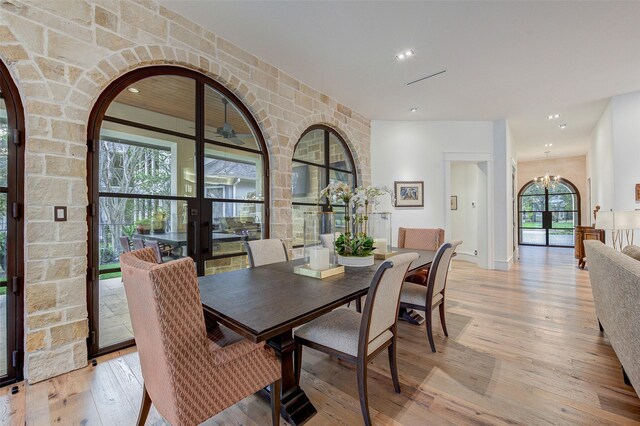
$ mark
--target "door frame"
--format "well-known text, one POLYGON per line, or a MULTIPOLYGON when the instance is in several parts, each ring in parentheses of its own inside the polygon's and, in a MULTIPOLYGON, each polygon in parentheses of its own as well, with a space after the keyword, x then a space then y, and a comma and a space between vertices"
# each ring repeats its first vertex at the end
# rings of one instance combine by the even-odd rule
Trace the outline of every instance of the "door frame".
MULTIPOLYGON (((567 193, 553 194, 549 194, 549 190, 545 188, 544 196, 545 198, 545 211, 532 211, 543 213, 543 228, 527 228, 528 229, 540 229, 545 230, 545 244, 521 243, 522 237, 521 230, 526 229, 521 227, 521 214, 526 212, 521 210, 521 199, 523 191, 536 181, 535 180, 531 180, 524 184, 518 193, 517 202, 518 200, 518 220, 518 245, 527 246, 544 247, 572 248, 576 245, 553 245, 549 244, 549 230, 556 229, 551 227, 552 221, 550 214, 554 212, 563 212, 561 211, 549 211, 549 195, 561 195, 567 193), (546 220, 549 227, 544 226, 546 220)), ((564 178, 560 177, 559 182, 573 189, 574 194, 577 198, 577 210, 572 210, 571 212, 577 213, 577 224, 573 227, 575 236, 575 226, 579 226, 581 222, 581 197, 578 188, 571 182, 564 178)), ((540 196, 544 194, 536 194, 540 196)))
POLYGON ((0 386, 23 380, 24 334, 24 195, 24 162, 25 140, 25 120, 24 111, 19 92, 6 65, 0 59, 0 84, 3 90, 8 96, 3 95, 7 111, 8 127, 10 131, 8 138, 7 199, 7 254, 13 253, 13 256, 7 256, 7 288, 6 292, 7 310, 7 375, 0 378, 0 386))
MULTIPOLYGON (((263 200, 264 218, 262 238, 269 238, 270 228, 270 199, 269 158, 266 141, 259 126, 252 113, 236 95, 220 83, 197 71, 173 65, 160 65, 139 68, 122 75, 104 89, 91 111, 87 128, 87 165, 88 207, 87 212, 88 234, 87 304, 89 317, 89 335, 87 339, 88 355, 91 358, 135 345, 135 341, 132 339, 101 348, 99 344, 99 266, 99 216, 98 211, 100 194, 97 174, 99 170, 99 144, 101 127, 108 108, 116 97, 131 84, 149 77, 166 75, 186 77, 196 81, 196 130, 194 138, 197 163, 197 188, 195 197, 144 195, 138 198, 185 200, 188 204, 189 215, 187 221, 187 255, 193 258, 196 263, 198 275, 204 275, 204 261, 216 258, 210 249, 211 239, 202 238, 203 230, 210 229, 211 218, 203 215, 211 212, 210 204, 221 200, 215 199, 205 199, 204 194, 204 167, 199 163, 204 157, 204 150, 207 143, 204 133, 204 92, 207 85, 231 100, 234 106, 240 110, 254 131, 263 157, 263 200), (199 233, 201 238, 192 238, 199 233)), ((253 152, 258 151, 232 145, 227 145, 231 148, 253 152)), ((226 146, 222 142, 218 146, 226 146)))

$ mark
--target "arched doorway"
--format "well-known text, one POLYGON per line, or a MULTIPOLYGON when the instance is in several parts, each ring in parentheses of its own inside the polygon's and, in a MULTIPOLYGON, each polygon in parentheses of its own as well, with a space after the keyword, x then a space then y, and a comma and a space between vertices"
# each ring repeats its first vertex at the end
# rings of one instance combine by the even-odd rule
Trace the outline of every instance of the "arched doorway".
POLYGON ((24 114, 18 91, 5 65, 0 60, 0 316, 0 386, 22 379, 23 337, 23 224, 22 218, 24 170, 24 114))
POLYGON ((133 335, 120 276, 119 253, 140 246, 158 246, 164 261, 188 255, 195 261, 199 276, 248 267, 244 241, 269 237, 269 208, 268 156, 265 142, 257 123, 250 112, 234 94, 220 84, 195 71, 173 66, 157 66, 138 69, 126 74, 107 87, 93 109, 88 126, 89 168, 89 258, 88 292, 90 319, 90 353, 95 356, 133 344, 133 335))
POLYGON ((561 178, 555 187, 547 189, 534 181, 529 182, 523 186, 518 195, 519 217, 519 245, 525 245, 568 247, 574 247, 574 227, 580 224, 580 195, 576 187, 570 181, 561 178))

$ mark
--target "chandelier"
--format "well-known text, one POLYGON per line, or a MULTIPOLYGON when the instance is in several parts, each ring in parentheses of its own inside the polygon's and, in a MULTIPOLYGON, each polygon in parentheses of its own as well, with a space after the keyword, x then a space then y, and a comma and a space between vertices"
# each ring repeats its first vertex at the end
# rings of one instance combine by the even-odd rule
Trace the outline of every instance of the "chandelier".
MULTIPOLYGON (((556 187, 560 180, 560 176, 558 175, 554 176, 550 175, 548 167, 545 176, 536 177, 534 180, 539 187, 544 188, 548 190, 556 187)), ((548 158, 550 151, 545 151, 546 156, 548 161, 548 158)))

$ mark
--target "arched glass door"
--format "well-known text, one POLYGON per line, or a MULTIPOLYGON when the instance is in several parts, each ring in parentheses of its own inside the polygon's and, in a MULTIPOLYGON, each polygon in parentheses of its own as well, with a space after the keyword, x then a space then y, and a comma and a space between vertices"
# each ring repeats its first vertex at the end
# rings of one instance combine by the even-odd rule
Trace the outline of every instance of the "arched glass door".
POLYGON ((158 248, 163 262, 189 255, 195 262, 199 275, 212 274, 248 267, 244 241, 268 237, 268 162, 266 146, 257 124, 248 110, 230 91, 200 73, 176 67, 162 66, 139 69, 125 75, 108 87, 95 106, 89 125, 89 146, 91 169, 89 176, 90 198, 89 302, 90 316, 90 351, 93 356, 133 344, 129 313, 120 274, 119 256, 122 252, 142 246, 158 248))
POLYGON ((519 245, 533 245, 567 247, 574 247, 574 229, 580 222, 580 197, 575 185, 562 178, 554 188, 547 189, 533 181, 525 185, 519 193, 519 245))
POLYGON ((9 72, 2 62, 0 62, 0 385, 7 384, 22 379, 23 315, 23 264, 22 260, 23 244, 23 226, 22 218, 24 147, 24 119, 22 106, 17 89, 10 77, 9 72))

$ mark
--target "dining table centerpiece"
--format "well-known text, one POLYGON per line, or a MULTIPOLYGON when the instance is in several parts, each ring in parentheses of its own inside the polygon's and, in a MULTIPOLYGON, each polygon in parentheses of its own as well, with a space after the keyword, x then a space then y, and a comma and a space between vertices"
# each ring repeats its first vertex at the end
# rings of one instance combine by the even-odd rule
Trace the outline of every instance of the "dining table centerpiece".
POLYGON ((378 202, 379 197, 388 194, 393 198, 392 192, 388 188, 371 186, 367 187, 359 187, 354 190, 351 186, 343 182, 337 182, 329 185, 321 191, 320 198, 327 197, 330 209, 342 208, 344 212, 344 230, 336 236, 334 244, 339 264, 346 266, 363 267, 374 265, 375 242, 369 231, 369 217, 371 210, 378 202))

